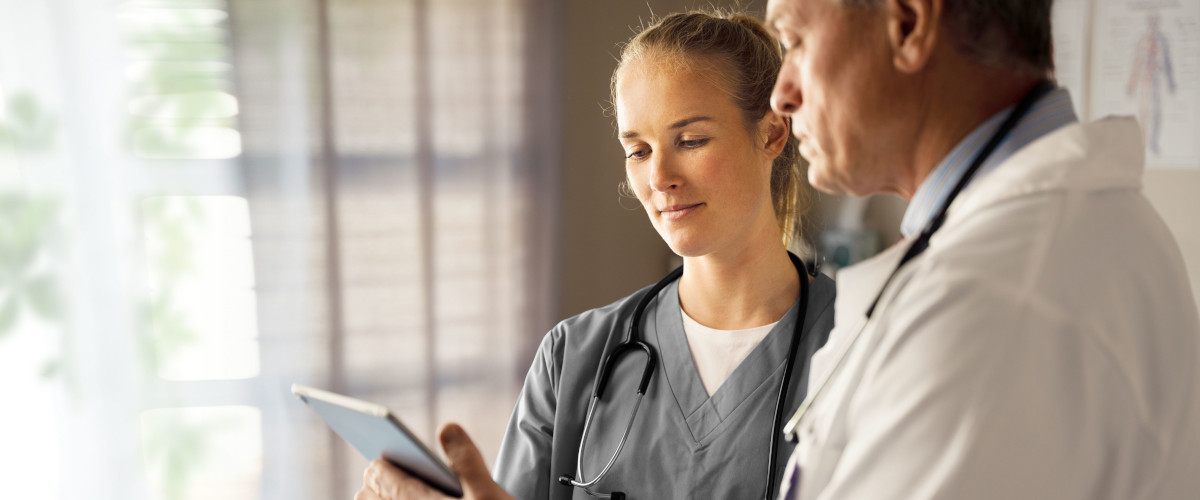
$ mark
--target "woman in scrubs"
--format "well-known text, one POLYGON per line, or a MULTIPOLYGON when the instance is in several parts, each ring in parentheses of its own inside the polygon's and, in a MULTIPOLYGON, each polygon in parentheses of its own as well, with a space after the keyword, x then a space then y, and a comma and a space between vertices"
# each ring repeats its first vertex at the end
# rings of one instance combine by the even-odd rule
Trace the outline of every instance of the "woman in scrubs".
MULTIPOLYGON (((469 498, 503 498, 504 491, 519 499, 611 498, 614 491, 629 499, 698 498, 761 498, 778 485, 768 483, 768 449, 780 433, 771 424, 801 303, 801 280, 812 280, 783 413, 790 416, 805 396, 809 358, 825 341, 833 322, 834 283, 824 276, 811 278, 795 266, 786 248, 796 226, 798 201, 806 192, 800 179, 797 146, 788 121, 771 111, 769 99, 782 60, 779 45, 756 19, 740 14, 689 13, 670 15, 642 31, 625 46, 612 81, 618 136, 624 152, 628 187, 644 207, 654 228, 685 264, 682 276, 662 289, 641 315, 641 339, 658 351, 656 371, 638 408, 622 451, 599 481, 585 488, 559 482, 562 475, 592 480, 605 468, 624 435, 645 359, 641 354, 621 357, 595 413, 583 452, 578 451, 598 365, 615 344, 622 341, 641 292, 563 321, 545 335, 521 392, 493 470, 496 485, 479 473, 478 451, 447 447, 447 455, 461 474, 469 498)), ((360 498, 420 498, 433 492, 411 482, 384 462, 375 461, 366 473, 360 498)), ((782 471, 793 445, 779 438, 774 467, 782 471)), ((443 445, 469 442, 457 425, 443 430, 443 445)))

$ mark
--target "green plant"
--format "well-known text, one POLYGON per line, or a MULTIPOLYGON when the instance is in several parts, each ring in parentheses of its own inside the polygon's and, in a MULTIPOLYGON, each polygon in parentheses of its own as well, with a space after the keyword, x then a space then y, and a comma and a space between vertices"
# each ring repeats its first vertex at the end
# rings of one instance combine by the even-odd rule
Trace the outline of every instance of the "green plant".
POLYGON ((55 199, 48 197, 39 197, 18 193, 0 194, 0 339, 16 330, 24 315, 31 315, 44 321, 54 323, 61 319, 62 309, 57 277, 50 260, 58 238, 57 223, 59 204, 55 199))
POLYGON ((8 98, 4 107, 4 118, 0 123, 0 148, 5 148, 23 151, 40 151, 48 149, 52 146, 56 133, 57 125, 52 113, 44 107, 31 92, 16 92, 8 98))

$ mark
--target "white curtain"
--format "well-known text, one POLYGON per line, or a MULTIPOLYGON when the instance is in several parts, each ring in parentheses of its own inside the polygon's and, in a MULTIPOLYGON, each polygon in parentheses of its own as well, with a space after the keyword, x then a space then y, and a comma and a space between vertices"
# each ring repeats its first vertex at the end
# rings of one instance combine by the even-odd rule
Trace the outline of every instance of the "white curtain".
POLYGON ((387 405, 427 441, 440 421, 461 421, 492 458, 535 344, 551 323, 555 176, 558 138, 554 121, 554 2, 527 0, 51 0, 35 2, 0 0, 0 381, 0 498, 134 499, 350 498, 366 463, 288 392, 292 382, 326 388, 387 405))

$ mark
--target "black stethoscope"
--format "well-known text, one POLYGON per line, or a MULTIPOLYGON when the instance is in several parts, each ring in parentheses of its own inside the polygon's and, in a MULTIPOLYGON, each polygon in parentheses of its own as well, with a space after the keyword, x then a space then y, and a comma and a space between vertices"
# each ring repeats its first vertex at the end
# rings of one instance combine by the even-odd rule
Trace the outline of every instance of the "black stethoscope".
MULTIPOLYGON (((596 376, 591 400, 588 407, 578 450, 575 476, 563 474, 557 480, 562 484, 581 488, 591 496, 616 500, 622 500, 626 497, 621 491, 602 495, 589 489, 606 475, 619 455, 628 437, 640 404, 657 365, 657 356, 654 348, 640 340, 641 319, 646 307, 666 286, 680 277, 684 271, 682 265, 665 276, 641 296, 630 320, 625 342, 620 344, 601 361, 596 376), (602 470, 591 480, 584 479, 582 468, 584 448, 593 419, 594 410, 603 393, 617 360, 624 355, 638 352, 645 354, 645 362, 638 388, 636 400, 616 449, 602 470)), ((807 310, 809 284, 807 268, 799 258, 789 252, 789 256, 800 277, 800 304, 778 395, 772 423, 768 474, 764 498, 769 499, 775 480, 775 470, 777 462, 778 430, 782 417, 786 396, 795 362, 796 351, 801 337, 807 310)))
POLYGON ((866 319, 846 349, 820 385, 796 411, 783 430, 786 439, 793 443, 799 443, 797 428, 811 406, 824 392, 829 383, 840 370, 844 362, 862 334, 888 286, 903 266, 925 251, 933 234, 943 226, 950 205, 986 160, 1028 112, 1036 101, 1056 88, 1055 84, 1049 80, 1042 80, 1029 91, 1013 109, 979 152, 937 211, 934 216, 908 248, 879 291, 876 297, 866 312, 866 319))

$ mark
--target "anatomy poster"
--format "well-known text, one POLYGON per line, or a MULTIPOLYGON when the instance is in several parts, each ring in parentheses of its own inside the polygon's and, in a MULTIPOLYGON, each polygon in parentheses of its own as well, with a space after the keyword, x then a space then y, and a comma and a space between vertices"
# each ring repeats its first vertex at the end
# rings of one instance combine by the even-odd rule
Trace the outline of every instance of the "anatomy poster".
POLYGON ((1088 2, 1084 0, 1057 0, 1053 2, 1052 25, 1055 67, 1055 79, 1058 85, 1067 89, 1071 96, 1073 104, 1080 119, 1085 119, 1087 99, 1085 84, 1086 74, 1088 2))
POLYGON ((1096 0, 1092 39, 1091 77, 1089 82, 1090 118, 1095 119, 1114 114, 1136 116, 1142 128, 1146 145, 1147 166, 1151 168, 1200 168, 1200 0, 1096 0))

